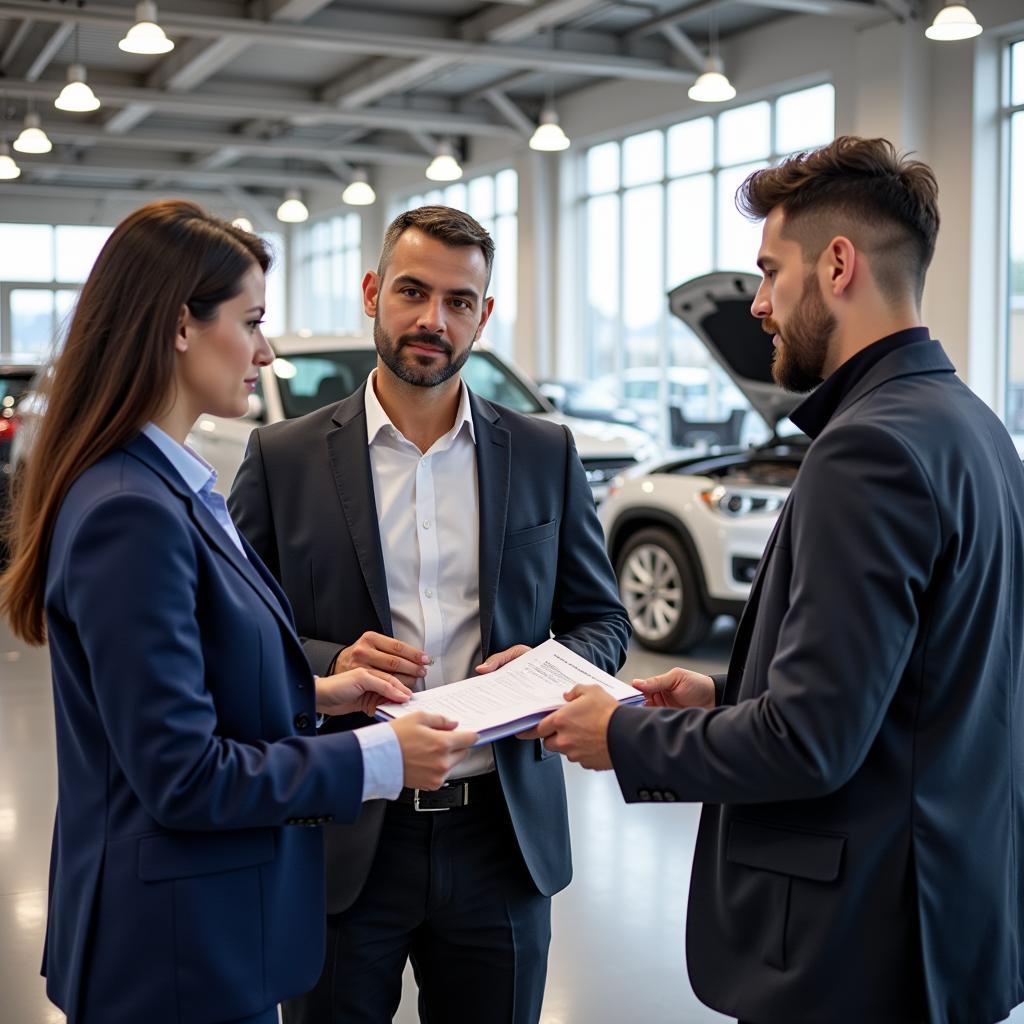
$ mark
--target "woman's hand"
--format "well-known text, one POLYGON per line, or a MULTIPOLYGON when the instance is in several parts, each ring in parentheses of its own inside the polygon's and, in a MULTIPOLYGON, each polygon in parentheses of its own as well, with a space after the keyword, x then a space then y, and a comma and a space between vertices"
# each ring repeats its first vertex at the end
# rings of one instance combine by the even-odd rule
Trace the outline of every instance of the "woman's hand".
POLYGON ((388 702, 404 703, 411 697, 412 691, 394 676, 377 669, 358 667, 326 677, 315 677, 316 709, 320 714, 341 715, 360 711, 369 716, 373 715, 380 704, 388 702))

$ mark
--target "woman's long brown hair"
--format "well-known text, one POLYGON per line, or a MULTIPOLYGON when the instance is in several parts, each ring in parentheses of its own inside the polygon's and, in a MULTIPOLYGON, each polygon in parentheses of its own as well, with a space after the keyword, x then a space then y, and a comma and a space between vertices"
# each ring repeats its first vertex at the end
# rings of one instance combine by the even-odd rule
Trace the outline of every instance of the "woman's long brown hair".
POLYGON ((11 563, 0 579, 0 614, 7 616, 14 634, 32 645, 45 643, 44 597, 49 551, 60 506, 76 478, 97 461, 135 436, 169 401, 173 387, 175 360, 174 341, 183 306, 203 322, 215 319, 219 305, 240 293, 244 275, 256 264, 266 271, 270 264, 270 254, 261 239, 212 216, 191 202, 165 199, 139 208, 116 227, 101 251, 78 299, 66 340, 42 383, 44 412, 22 477, 15 485, 10 523, 11 563))

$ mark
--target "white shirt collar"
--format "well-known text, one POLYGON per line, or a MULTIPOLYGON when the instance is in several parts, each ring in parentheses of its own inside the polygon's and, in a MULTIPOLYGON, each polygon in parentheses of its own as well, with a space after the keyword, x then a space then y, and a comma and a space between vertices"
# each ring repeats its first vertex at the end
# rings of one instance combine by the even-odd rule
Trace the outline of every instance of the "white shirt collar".
MULTIPOLYGON (((403 435, 394 425, 383 408, 376 394, 374 384, 377 370, 373 369, 367 379, 364 398, 368 447, 376 442, 381 431, 387 431, 391 436, 404 439, 403 435)), ((468 430, 471 440, 476 444, 475 429, 469 397, 469 390, 464 381, 460 380, 460 400, 459 407, 452 429, 436 443, 441 444, 446 438, 449 444, 456 438, 463 427, 468 425, 468 430)))
POLYGON ((180 444, 153 423, 149 422, 142 428, 142 432, 160 451, 168 459, 190 489, 197 494, 212 480, 215 484, 217 476, 213 467, 187 446, 180 444))

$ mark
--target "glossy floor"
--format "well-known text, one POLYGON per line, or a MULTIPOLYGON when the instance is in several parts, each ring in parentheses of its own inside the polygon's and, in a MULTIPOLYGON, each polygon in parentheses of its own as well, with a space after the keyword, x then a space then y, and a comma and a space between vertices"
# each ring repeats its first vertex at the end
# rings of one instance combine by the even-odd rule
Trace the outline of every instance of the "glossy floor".
MULTIPOLYGON (((567 773, 575 868, 574 883, 554 901, 553 940, 542 1024, 709 1024, 728 1020, 700 1005, 687 983, 683 957, 683 924, 698 809, 682 805, 625 805, 611 774, 586 772, 570 764, 567 773)), ((39 965, 46 906, 45 892, 55 793, 53 715, 46 653, 21 646, 0 624, 0 1023, 5 1024, 59 1024, 65 1019, 45 998, 39 965)), ((731 632, 723 627, 686 664, 708 672, 722 668, 728 656, 731 632)), ((671 666, 675 661, 634 649, 621 675, 624 679, 655 674, 671 666)), ((409 976, 396 1024, 416 1024, 414 985, 409 976)), ((1024 1009, 1012 1015, 1013 1024, 1024 1024, 1024 1009)))

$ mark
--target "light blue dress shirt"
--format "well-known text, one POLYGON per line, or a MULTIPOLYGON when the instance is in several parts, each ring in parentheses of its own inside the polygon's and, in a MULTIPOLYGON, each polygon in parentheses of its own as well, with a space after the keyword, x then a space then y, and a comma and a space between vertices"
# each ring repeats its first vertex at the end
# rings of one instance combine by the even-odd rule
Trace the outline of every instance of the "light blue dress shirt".
MULTIPOLYGON (((223 496, 213 489, 218 478, 215 469, 191 449, 177 442, 153 423, 146 423, 141 432, 153 443, 168 460, 188 487, 194 492, 213 515, 239 550, 245 555, 245 550, 236 527, 231 519, 223 496)), ((353 731, 362 750, 364 773, 362 799, 395 799, 402 788, 403 763, 400 744, 394 730, 384 722, 353 731)))

